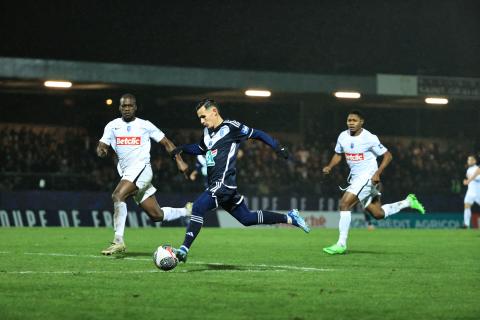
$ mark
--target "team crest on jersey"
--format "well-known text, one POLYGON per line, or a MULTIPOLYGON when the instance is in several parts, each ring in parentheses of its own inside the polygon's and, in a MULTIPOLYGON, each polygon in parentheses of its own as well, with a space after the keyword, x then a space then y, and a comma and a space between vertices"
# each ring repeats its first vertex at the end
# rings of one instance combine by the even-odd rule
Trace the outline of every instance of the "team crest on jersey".
POLYGON ((245 125, 243 125, 241 129, 241 132, 246 135, 246 133, 247 135, 249 131, 249 127, 245 125))
POLYGON ((352 142, 350 146, 351 149, 355 148, 354 147, 354 143, 352 142))
POLYGON ((131 126, 127 126, 127 131, 130 132, 131 130, 131 126))
POLYGON ((216 149, 212 150, 207 151, 205 158, 206 158, 206 163, 207 167, 210 166, 215 166, 215 162, 214 158, 216 157, 217 153, 218 150, 216 149))
POLYGON ((229 130, 228 127, 225 126, 221 128, 219 132, 220 139, 221 138, 223 138, 227 133, 228 135, 229 130))

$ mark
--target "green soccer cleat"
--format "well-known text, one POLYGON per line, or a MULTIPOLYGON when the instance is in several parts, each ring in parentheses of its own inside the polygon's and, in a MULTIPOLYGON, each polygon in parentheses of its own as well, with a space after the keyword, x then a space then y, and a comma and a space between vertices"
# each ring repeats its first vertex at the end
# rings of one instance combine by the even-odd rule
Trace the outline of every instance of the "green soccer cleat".
POLYGON ((407 196, 407 200, 409 201, 411 209, 412 208, 418 210, 421 214, 425 214, 425 210, 424 206, 420 203, 414 194, 410 194, 407 196))
POLYGON ((345 254, 347 249, 347 247, 346 246, 342 246, 335 244, 334 245, 327 247, 323 248, 323 250, 324 252, 332 255, 341 254, 345 254))

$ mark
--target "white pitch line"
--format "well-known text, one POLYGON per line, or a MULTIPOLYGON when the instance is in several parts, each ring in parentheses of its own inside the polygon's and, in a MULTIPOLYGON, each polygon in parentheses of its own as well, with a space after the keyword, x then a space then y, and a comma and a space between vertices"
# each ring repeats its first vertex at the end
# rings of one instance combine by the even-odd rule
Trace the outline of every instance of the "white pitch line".
POLYGON ((157 270, 133 270, 125 271, 113 270, 109 271, 105 270, 84 270, 80 271, 10 271, 0 272, 0 276, 2 274, 72 274, 70 275, 86 273, 87 274, 92 274, 101 273, 101 274, 108 273, 108 274, 115 273, 128 274, 151 273, 157 273, 161 271, 157 270))
POLYGON ((8 254, 11 252, 1 251, 0 250, 0 254, 8 254))
MULTIPOLYGON (((248 271, 252 268, 265 268, 287 270, 291 270, 309 272, 325 272, 334 271, 334 269, 330 269, 310 267, 291 266, 285 265, 278 265, 256 264, 252 264, 242 265, 214 262, 192 261, 187 264, 200 265, 229 266, 239 267, 244 269, 239 271, 248 271)), ((30 255, 50 256, 65 257, 87 258, 104 259, 112 259, 111 257, 107 257, 98 255, 77 255, 73 254, 51 253, 35 253, 27 252, 23 254, 30 255)), ((153 261, 149 258, 139 258, 125 257, 120 260, 141 261, 153 261)))

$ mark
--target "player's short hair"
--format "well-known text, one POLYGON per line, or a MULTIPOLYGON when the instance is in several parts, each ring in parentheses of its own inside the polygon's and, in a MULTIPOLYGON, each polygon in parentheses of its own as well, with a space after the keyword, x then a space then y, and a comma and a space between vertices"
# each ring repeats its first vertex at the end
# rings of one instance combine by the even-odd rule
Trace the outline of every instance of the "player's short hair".
POLYGON ((470 157, 472 157, 476 162, 477 160, 477 156, 476 155, 472 153, 473 154, 469 154, 467 158, 470 157))
POLYGON ((202 100, 197 104, 196 108, 197 112, 200 108, 205 107, 205 109, 209 109, 212 107, 216 107, 219 112, 220 110, 220 108, 217 102, 216 102, 212 99, 206 98, 202 100))
POLYGON ((365 118, 362 112, 361 111, 357 109, 354 109, 348 112, 350 113, 348 113, 349 115, 352 114, 357 115, 360 119, 364 120, 365 118))
POLYGON ((125 93, 127 94, 123 94, 120 99, 120 101, 121 101, 128 98, 129 99, 133 101, 135 105, 136 103, 136 99, 134 95, 129 93, 125 93))

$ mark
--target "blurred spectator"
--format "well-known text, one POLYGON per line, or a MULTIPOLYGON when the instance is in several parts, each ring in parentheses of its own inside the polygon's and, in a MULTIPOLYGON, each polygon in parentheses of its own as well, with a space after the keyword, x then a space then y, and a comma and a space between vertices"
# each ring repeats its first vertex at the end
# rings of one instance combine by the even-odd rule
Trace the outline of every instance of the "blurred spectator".
MULTIPOLYGON (((98 137, 91 135, 83 128, 73 128, 2 124, 0 128, 0 145, 1 151, 0 172, 0 190, 19 190, 38 189, 40 179, 47 181, 42 189, 68 190, 111 191, 119 177, 110 164, 115 160, 112 151, 110 159, 96 158, 95 149, 98 137)), ((276 154, 261 142, 250 140, 242 145, 243 156, 238 159, 238 178, 242 183, 241 193, 263 195, 280 195, 284 194, 301 195, 320 194, 324 196, 338 195, 338 186, 345 186, 348 173, 347 165, 338 166, 327 178, 322 173, 322 168, 329 160, 333 152, 334 143, 318 136, 317 140, 300 143, 286 143, 291 149, 292 159, 285 161, 278 159, 276 154)), ((457 143, 442 142, 442 148, 432 140, 419 141, 381 138, 395 158, 382 177, 383 183, 388 186, 389 193, 402 195, 411 190, 424 194, 446 194, 459 193, 464 170, 464 159, 471 150, 457 143)), ((200 192, 204 187, 201 180, 187 183, 159 144, 152 144, 151 160, 154 173, 153 184, 162 192, 200 192)), ((200 140, 199 131, 179 130, 167 133, 176 144, 191 143, 200 140)), ((186 160, 193 169, 195 158, 186 156, 186 160)))

